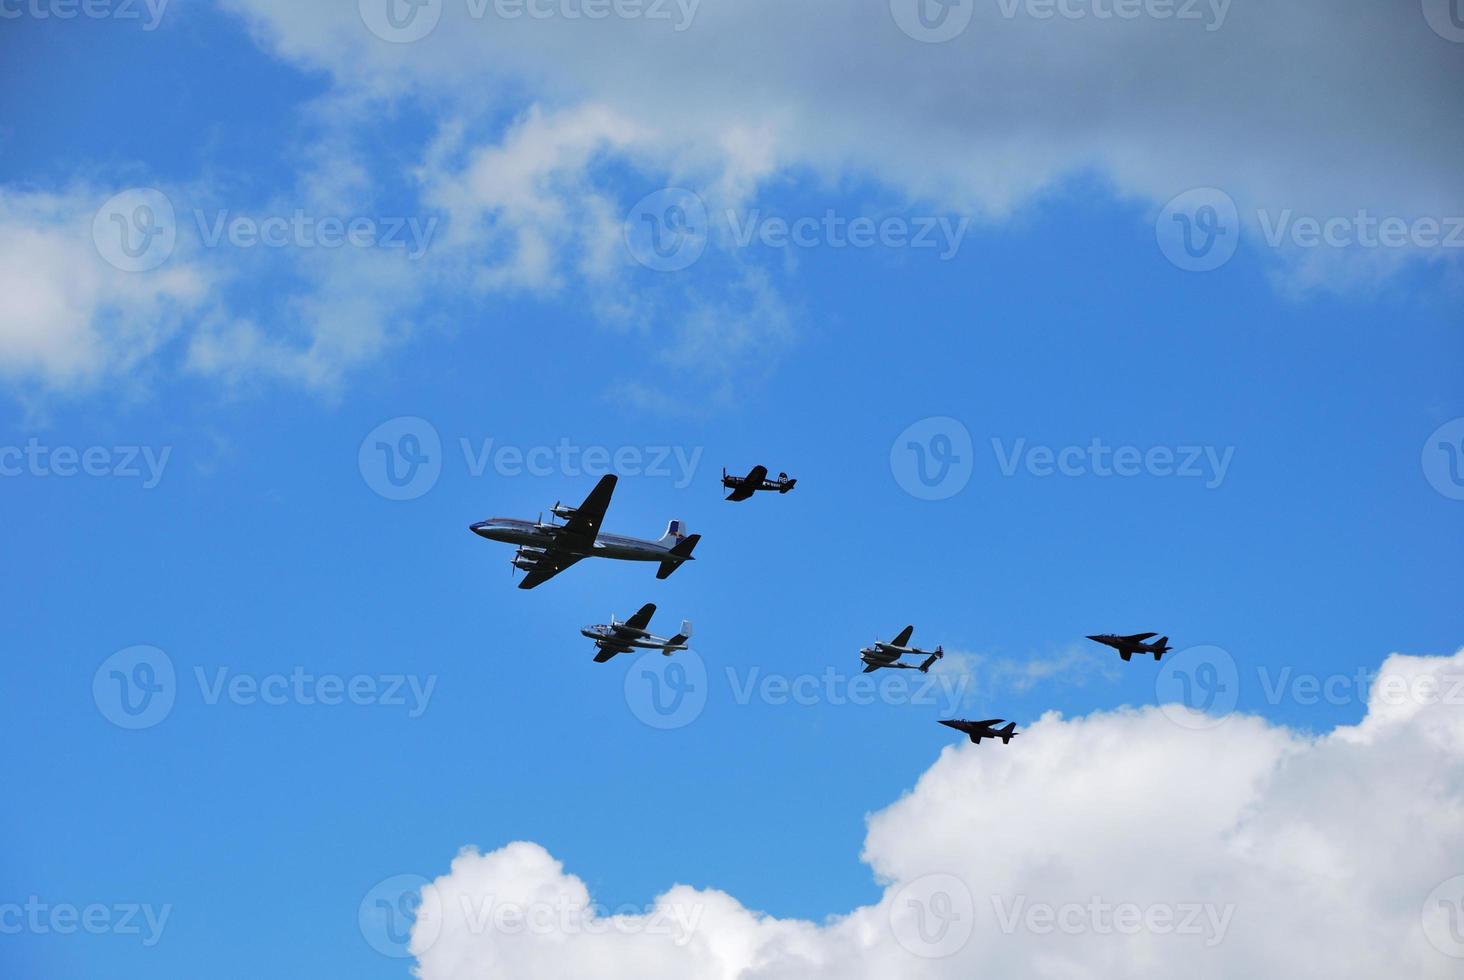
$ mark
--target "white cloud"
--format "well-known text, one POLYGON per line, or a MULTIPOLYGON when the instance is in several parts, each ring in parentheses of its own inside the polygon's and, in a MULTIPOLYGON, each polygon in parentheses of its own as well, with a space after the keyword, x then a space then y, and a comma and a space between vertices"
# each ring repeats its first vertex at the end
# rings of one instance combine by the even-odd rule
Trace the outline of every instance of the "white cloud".
POLYGON ((1363 723, 1314 738, 1241 715, 1203 732, 1178 726, 1157 709, 1125 710, 1075 719, 1045 715, 1010 746, 952 744, 902 800, 871 817, 863 857, 886 888, 880 902, 816 923, 760 915, 723 892, 677 885, 656 899, 651 910, 584 910, 592 900, 585 887, 535 844, 520 842, 486 854, 466 849, 426 891, 411 944, 423 980, 495 976, 765 979, 802 977, 1233 977, 1237 976, 1458 977, 1464 957, 1464 922, 1450 918, 1449 901, 1464 895, 1435 889, 1464 869, 1464 656, 1395 657, 1386 661, 1363 723))
POLYGON ((179 331, 185 320, 204 299, 212 283, 197 265, 183 263, 147 272, 126 272, 105 260, 93 240, 93 220, 110 194, 82 187, 53 193, 0 190, 0 372, 14 379, 40 377, 53 386, 86 386, 113 372, 125 371, 144 360, 179 331))
MULTIPOLYGON (((957 4, 952 16, 971 18, 968 26, 946 44, 923 44, 902 32, 891 9, 913 8, 917 0, 703 2, 691 5, 690 27, 676 30, 682 16, 573 18, 560 13, 579 4, 535 3, 551 16, 501 17, 499 5, 447 0, 435 30, 409 45, 385 43, 363 26, 356 2, 305 5, 281 0, 234 0, 263 38, 284 56, 331 71, 343 87, 387 96, 424 92, 480 109, 497 109, 527 80, 542 101, 563 107, 591 103, 665 145, 676 144, 674 172, 717 174, 719 196, 741 196, 770 176, 810 170, 833 182, 870 176, 908 195, 1002 217, 1069 175, 1097 171, 1120 194, 1156 203, 1193 187, 1217 186, 1232 193, 1252 226, 1257 208, 1285 208, 1319 217, 1350 216, 1360 208, 1407 217, 1464 215, 1464 133, 1454 95, 1464 87, 1464 47, 1432 32, 1417 3, 1337 4, 1328 0, 1259 5, 1218 3, 1152 5, 1193 16, 1103 18, 1098 11, 1132 6, 1069 0, 1054 14, 1052 5, 1015 0, 957 4)), ((1397 256, 1377 251, 1375 261, 1386 266, 1397 256)), ((392 0, 365 0, 366 9, 392 0)))

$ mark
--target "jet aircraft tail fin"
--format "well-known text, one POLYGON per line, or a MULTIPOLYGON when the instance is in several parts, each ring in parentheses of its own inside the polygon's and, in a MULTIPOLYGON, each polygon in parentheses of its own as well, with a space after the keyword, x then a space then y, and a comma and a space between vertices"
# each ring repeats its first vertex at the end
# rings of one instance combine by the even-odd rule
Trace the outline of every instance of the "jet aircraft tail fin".
POLYGON ((658 543, 667 548, 672 548, 686 538, 686 530, 684 522, 680 520, 674 519, 669 522, 665 533, 658 543))
MULTIPOLYGON (((700 539, 700 535, 694 534, 682 539, 670 548, 670 557, 661 562, 657 575, 657 579, 665 579, 677 569, 684 561, 691 560, 693 550, 700 539)), ((681 523, 673 521, 673 525, 681 523)))
POLYGON ((675 650, 669 649, 674 647, 683 646, 692 634, 692 623, 688 620, 683 620, 681 626, 680 632, 669 640, 668 648, 663 651, 668 656, 675 650))

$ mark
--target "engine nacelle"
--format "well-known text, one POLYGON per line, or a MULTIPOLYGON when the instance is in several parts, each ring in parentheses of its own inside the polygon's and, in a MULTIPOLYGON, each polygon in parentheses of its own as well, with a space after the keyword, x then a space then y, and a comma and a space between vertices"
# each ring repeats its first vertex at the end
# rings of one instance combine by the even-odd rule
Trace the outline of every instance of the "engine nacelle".
POLYGON ((516 559, 527 559, 536 561, 541 558, 546 554, 546 550, 535 548, 522 546, 517 549, 515 556, 516 559))
POLYGON ((523 571, 533 571, 537 566, 537 561, 524 557, 516 557, 511 560, 511 564, 516 568, 523 571))
POLYGON ((566 520, 574 516, 577 512, 577 508, 557 503, 551 509, 551 513, 558 518, 566 520))

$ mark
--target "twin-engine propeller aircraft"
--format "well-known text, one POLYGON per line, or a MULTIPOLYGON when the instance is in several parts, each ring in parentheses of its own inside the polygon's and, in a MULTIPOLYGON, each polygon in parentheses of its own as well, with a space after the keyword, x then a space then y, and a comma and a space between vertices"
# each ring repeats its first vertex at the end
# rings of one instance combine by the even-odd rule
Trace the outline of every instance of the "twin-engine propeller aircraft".
POLYGON ((733 491, 725 500, 732 501, 741 501, 749 499, 758 491, 775 491, 781 494, 785 494, 793 489, 797 482, 795 478, 791 478, 784 472, 780 472, 778 479, 774 480, 766 479, 768 471, 765 466, 757 465, 744 477, 730 475, 723 469, 722 486, 733 491))
POLYGON ((1002 724, 1002 718, 978 721, 958 720, 942 720, 938 723, 968 735, 972 743, 979 745, 983 738, 1000 738, 1004 744, 1009 744, 1010 740, 1018 734, 1015 730, 1015 722, 1008 723, 1001 729, 994 727, 1002 724))
POLYGON ((661 540, 653 541, 601 533, 600 528, 617 480, 614 474, 603 477, 579 507, 568 507, 556 502, 547 523, 541 518, 534 522, 509 518, 492 518, 472 524, 468 529, 485 538, 520 545, 510 564, 514 569, 528 572, 518 587, 522 589, 534 588, 584 558, 608 558, 622 560, 660 562, 657 579, 665 579, 689 559, 701 535, 685 535, 682 521, 671 520, 661 540), (554 523, 554 518, 564 519, 564 524, 554 523))
POLYGON ((1169 639, 1166 635, 1151 645, 1143 642, 1156 635, 1153 631, 1125 636, 1111 634, 1091 635, 1086 638, 1116 649, 1124 661, 1128 662, 1135 653, 1153 655, 1157 664, 1165 653, 1173 649, 1167 645, 1169 639))
POLYGON ((890 644, 876 640, 872 646, 861 649, 860 654, 863 661, 866 665, 863 672, 868 673, 881 668, 898 669, 917 669, 924 673, 938 660, 943 657, 943 650, 939 645, 933 652, 907 646, 913 632, 913 626, 906 626, 890 644), (900 657, 905 655, 925 656, 925 660, 917 666, 900 662, 900 657))
POLYGON ((626 621, 620 622, 613 615, 610 624, 588 626, 581 630, 582 635, 594 640, 598 651, 593 660, 597 663, 604 663, 618 654, 628 652, 633 648, 656 649, 669 656, 678 651, 687 649, 686 642, 691 636, 692 628, 690 621, 683 620, 678 635, 668 638, 660 638, 645 630, 657 607, 652 603, 647 603, 626 621))

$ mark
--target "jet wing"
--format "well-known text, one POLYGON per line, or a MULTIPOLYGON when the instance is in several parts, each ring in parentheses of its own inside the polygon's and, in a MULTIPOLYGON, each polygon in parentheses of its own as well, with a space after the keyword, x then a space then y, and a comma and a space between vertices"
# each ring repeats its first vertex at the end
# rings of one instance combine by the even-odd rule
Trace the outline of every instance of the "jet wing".
POLYGON ((556 537, 556 544, 582 548, 591 548, 597 537, 617 481, 616 474, 606 474, 560 529, 556 537))
POLYGON ((625 628, 629 631, 644 631, 658 607, 653 603, 647 603, 620 626, 625 628))
POLYGON ((1139 642, 1150 639, 1158 634, 1151 632, 1147 632, 1123 637, 1123 639, 1130 641, 1139 642))
POLYGON ((891 643, 890 646, 902 647, 907 645, 913 633, 913 624, 904 628, 891 643))
POLYGON ((604 663, 608 661, 618 654, 629 652, 632 648, 628 646, 614 646, 602 644, 594 658, 594 662, 599 663, 604 663))
POLYGON ((581 560, 581 556, 569 554, 551 549, 539 559, 520 582, 518 588, 531 590, 581 560))

